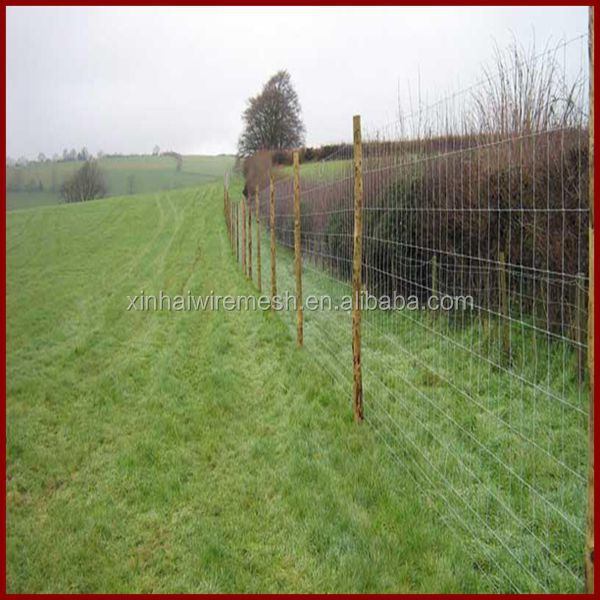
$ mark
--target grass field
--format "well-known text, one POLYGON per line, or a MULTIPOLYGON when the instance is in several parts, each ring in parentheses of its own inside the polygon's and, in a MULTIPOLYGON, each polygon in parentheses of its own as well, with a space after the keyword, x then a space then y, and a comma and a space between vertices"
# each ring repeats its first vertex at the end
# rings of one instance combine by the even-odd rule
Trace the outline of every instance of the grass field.
MULTIPOLYGON (((351 159, 331 159, 329 160, 308 162, 301 164, 301 177, 305 177, 312 180, 325 181, 350 173, 353 167, 351 159)), ((281 166, 276 169, 275 173, 277 178, 285 179, 293 177, 293 166, 281 166)))
MULTIPOLYGON (((580 528, 585 520, 586 424, 587 397, 569 369, 576 363, 568 348, 539 338, 534 345, 515 328, 512 373, 475 360, 498 349, 497 325, 474 322, 457 328, 426 315, 364 313, 363 340, 366 424, 352 423, 349 313, 306 312, 304 350, 295 349, 293 312, 127 312, 129 294, 250 294, 257 289, 242 276, 229 247, 222 217, 222 183, 208 183, 197 187, 10 212, 7 216, 7 575, 8 592, 398 592, 579 591, 582 581, 580 528), (571 410, 545 400, 540 391, 557 384, 571 410), (536 355, 548 358, 549 371, 537 369, 536 355), (514 373, 536 384, 530 389, 515 382, 514 373), (533 481, 542 498, 522 484, 533 481)), ((347 284, 333 279, 316 263, 306 262, 303 277, 304 293, 327 294, 335 299, 350 292, 347 284)), ((294 290, 293 253, 278 247, 278 293, 294 290)), ((263 288, 268 287, 269 259, 267 234, 263 238, 263 288)), ((230 194, 238 198, 243 184, 236 180, 230 194)))
MULTIPOLYGON (((577 357, 569 340, 551 340, 541 331, 532 332, 531 322, 512 323, 508 332, 511 344, 510 363, 503 351, 503 325, 500 320, 478 312, 434 315, 430 313, 370 311, 363 313, 362 338, 362 367, 366 422, 398 463, 398 477, 427 505, 461 545, 480 574, 482 589, 519 592, 571 592, 583 590, 583 566, 580 552, 584 542, 586 504, 588 383, 577 382, 577 357)), ((340 385, 340 395, 350 399, 352 392, 351 314, 332 311, 304 311, 304 351, 340 385)), ((343 296, 351 294, 350 282, 340 280, 341 274, 327 270, 327 250, 312 256, 304 250, 302 283, 303 295, 327 296, 340 306, 343 296)), ((277 248, 277 292, 295 294, 294 243, 289 238, 277 248)), ((269 282, 269 239, 265 231, 262 242, 263 285, 269 282)), ((293 311, 279 313, 295 338, 296 318, 293 311)), ((253 247, 254 280, 256 276, 256 242, 253 247)))
MULTIPOLYGON (((460 543, 481 576, 480 587, 497 592, 575 592, 583 589, 583 566, 581 558, 586 513, 587 425, 588 389, 576 382, 576 357, 567 344, 549 343, 540 335, 533 345, 529 329, 511 331, 513 349, 511 370, 496 367, 501 337, 499 323, 465 322, 458 327, 448 320, 425 313, 385 313, 378 311, 363 313, 362 336, 362 371, 366 422, 397 462, 399 480, 410 481, 417 498, 435 512, 435 519, 460 543), (545 397, 541 390, 561 390, 561 401, 545 397), (539 355, 548 359, 548 370, 538 368, 539 355), (522 380, 535 382, 533 386, 523 386, 522 380)), ((345 383, 344 397, 352 397, 352 355, 349 341, 350 314, 315 311, 304 313, 304 349, 337 381, 345 383)), ((342 296, 351 294, 351 287, 307 263, 303 264, 303 294, 325 294, 340 305, 342 296)), ((295 291, 293 251, 277 248, 278 293, 295 291)), ((294 335, 295 314, 282 313, 294 335)), ((264 269, 269 272, 268 256, 264 269)))
MULTIPOLYGON (((142 156, 107 158, 100 159, 99 164, 105 175, 108 188, 108 196, 154 192, 187 187, 222 179, 223 175, 234 165, 234 157, 227 155, 220 156, 184 156, 181 171, 177 171, 174 158, 159 156, 142 156)), ((49 163, 32 163, 26 167, 7 167, 7 182, 13 185, 18 184, 23 191, 8 191, 7 196, 7 210, 62 203, 59 190, 63 182, 82 166, 83 162, 53 162, 49 163), (38 190, 40 181, 44 190, 38 190), (26 192, 27 186, 32 189, 26 192)))
POLYGON ((141 292, 241 294, 255 290, 242 276, 230 252, 222 219, 222 185, 210 184, 195 188, 11 212, 7 217, 7 581, 8 592, 375 592, 417 592, 484 591, 491 588, 465 551, 464 540, 450 534, 370 428, 353 424, 349 397, 307 351, 296 351, 285 315, 247 312, 127 312, 128 296, 141 292))

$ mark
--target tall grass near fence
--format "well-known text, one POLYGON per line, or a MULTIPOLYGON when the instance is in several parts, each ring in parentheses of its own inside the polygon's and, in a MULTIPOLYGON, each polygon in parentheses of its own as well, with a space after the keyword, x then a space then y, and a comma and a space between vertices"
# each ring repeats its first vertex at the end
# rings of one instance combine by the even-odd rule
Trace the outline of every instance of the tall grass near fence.
MULTIPOLYGON (((399 467, 399 494, 413 488, 469 550, 474 563, 495 591, 581 591, 584 584, 583 551, 586 533, 589 387, 588 363, 589 227, 589 181, 587 41, 584 36, 538 54, 511 49, 473 86, 429 106, 421 106, 392 124, 368 130, 362 145, 362 253, 359 270, 363 293, 376 297, 399 295, 416 299, 418 310, 362 311, 361 367, 365 422, 376 431, 399 467), (432 311, 432 299, 458 296, 470 299, 469 310, 432 311)), ((356 150, 344 143, 328 160, 299 169, 299 194, 291 176, 274 181, 277 292, 294 294, 297 289, 294 259, 301 255, 303 296, 329 294, 334 308, 352 290, 357 174, 356 150), (294 201, 300 202, 300 240, 294 216, 294 201)), ((349 312, 332 309, 305 313, 303 337, 306 348, 351 397, 354 364, 349 312)), ((259 216, 266 230, 255 229, 257 244, 270 233, 270 187, 259 192, 259 216)), ((269 262, 274 255, 263 251, 263 261, 269 262)), ((292 311, 283 314, 297 325, 292 311)))

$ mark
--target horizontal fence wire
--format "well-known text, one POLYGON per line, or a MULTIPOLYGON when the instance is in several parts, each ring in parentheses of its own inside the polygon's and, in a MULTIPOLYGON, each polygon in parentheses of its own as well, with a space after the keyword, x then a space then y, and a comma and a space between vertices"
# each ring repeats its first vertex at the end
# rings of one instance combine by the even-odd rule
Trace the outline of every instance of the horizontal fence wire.
MULTIPOLYGON (((433 105, 423 106, 394 123, 362 133, 364 195, 362 277, 364 300, 400 297, 415 304, 416 310, 362 310, 362 360, 365 420, 399 466, 399 480, 409 477, 424 503, 455 534, 490 591, 527 592, 570 592, 582 590, 587 481, 589 384, 587 367, 588 231, 589 224, 588 159, 587 37, 582 35, 521 63, 516 54, 510 68, 488 71, 482 81, 433 105), (431 301, 446 298, 463 304, 450 310, 433 310, 431 301)), ((327 160, 300 165, 301 244, 303 296, 328 296, 326 310, 304 311, 304 348, 350 400, 352 393, 351 311, 338 309, 351 292, 354 219, 354 172, 352 143, 344 143, 327 160)), ((274 170, 277 294, 294 296, 294 192, 291 166, 274 170)), ((251 190, 247 208, 260 216, 260 228, 253 229, 252 261, 261 243, 262 290, 270 290, 270 184, 263 182, 257 203, 251 190)), ((295 331, 295 310, 281 312, 295 331)), ((241 255, 235 233, 231 234, 234 253, 241 255)))

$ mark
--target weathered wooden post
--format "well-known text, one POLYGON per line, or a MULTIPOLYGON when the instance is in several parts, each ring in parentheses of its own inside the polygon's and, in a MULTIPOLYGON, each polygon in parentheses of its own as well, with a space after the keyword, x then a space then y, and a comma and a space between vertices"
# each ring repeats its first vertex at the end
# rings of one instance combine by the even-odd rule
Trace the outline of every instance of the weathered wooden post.
POLYGON ((356 115, 353 119, 354 165, 354 222, 353 245, 353 272, 352 281, 353 303, 352 336, 353 364, 353 375, 354 385, 353 398, 354 418, 357 423, 364 419, 361 359, 361 296, 362 234, 363 192, 361 124, 360 116, 356 115))
POLYGON ((229 224, 230 242, 232 253, 234 249, 233 243, 234 245, 233 215, 233 208, 229 195, 228 196, 228 202, 229 224))
POLYGON ((240 203, 241 207, 241 215, 242 231, 241 242, 242 266, 243 272, 245 276, 247 273, 246 250, 246 229, 245 200, 242 195, 242 199, 240 203))
POLYGON ((238 205, 236 202, 235 207, 235 222, 236 244, 236 260, 239 265, 240 259, 240 241, 239 236, 240 238, 239 223, 239 214, 238 205))
POLYGON ((505 255, 503 251, 499 251, 499 256, 498 279, 500 300, 501 338, 502 348, 505 358, 510 361, 510 348, 509 329, 510 325, 509 318, 509 310, 508 299, 506 266, 505 255))
POLYGON ((303 318, 302 295, 302 274, 301 239, 301 222, 300 199, 299 159, 299 152, 293 152, 293 174, 294 178, 293 182, 294 198, 294 236, 295 258, 296 307, 297 317, 297 340, 298 346, 303 347, 303 318))
POLYGON ((249 190, 247 199, 248 205, 248 276, 251 281, 252 279, 252 264, 253 260, 252 253, 252 221, 251 198, 249 190))
POLYGON ((588 449, 589 456, 588 463, 588 496, 585 559, 585 582, 586 592, 594 593, 594 449, 595 445, 594 434, 594 333, 594 194, 594 9, 592 5, 589 9, 589 26, 588 41, 589 63, 589 134, 588 191, 589 213, 589 255, 588 320, 588 356, 590 393, 589 394, 588 449))
POLYGON ((435 316, 439 307, 438 279, 437 255, 433 255, 431 265, 431 297, 436 298, 437 300, 437 309, 431 312, 435 316))
POLYGON ((256 243, 257 265, 257 280, 258 292, 261 293, 262 291, 261 258, 261 243, 260 236, 261 238, 260 221, 260 206, 259 187, 257 183, 255 190, 255 199, 256 221, 256 243))
POLYGON ((580 385, 584 382, 586 368, 585 345, 586 341, 585 336, 585 332, 587 327, 586 316, 586 305, 587 303, 585 279, 583 273, 578 273, 574 281, 575 287, 575 302, 574 337, 577 344, 576 352, 578 380, 580 385))
POLYGON ((227 199, 226 203, 227 211, 227 221, 229 240, 232 249, 233 251, 233 242, 232 219, 232 215, 231 204, 229 196, 229 192, 227 189, 227 199))
POLYGON ((227 189, 225 186, 224 193, 224 215, 227 232, 229 242, 231 242, 230 217, 229 219, 229 209, 227 197, 227 189))
MULTIPOLYGON (((271 259, 270 257, 271 275, 271 295, 272 299, 276 296, 277 292, 276 279, 276 241, 275 218, 275 203, 274 180, 272 173, 270 176, 270 251, 271 259)), ((273 307, 273 301, 272 302, 272 309, 273 307)))
POLYGON ((226 191, 226 200, 225 204, 226 208, 226 213, 227 225, 229 240, 231 244, 232 235, 231 226, 231 208, 229 198, 229 192, 227 188, 226 191))

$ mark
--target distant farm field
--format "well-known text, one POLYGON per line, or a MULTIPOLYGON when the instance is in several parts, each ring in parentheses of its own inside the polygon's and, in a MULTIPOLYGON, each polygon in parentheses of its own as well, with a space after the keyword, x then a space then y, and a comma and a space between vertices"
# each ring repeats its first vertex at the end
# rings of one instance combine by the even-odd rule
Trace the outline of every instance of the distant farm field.
MULTIPOLYGON (((188 187, 221 179, 234 163, 234 157, 229 155, 211 156, 191 156, 184 156, 181 170, 177 171, 175 158, 167 156, 142 156, 103 158, 98 161, 101 168, 105 174, 109 196, 128 195, 188 187)), ((7 167, 7 209, 10 210, 62 203, 59 189, 63 182, 73 174, 83 164, 80 160, 73 162, 58 162, 32 163, 25 167, 7 167)))

